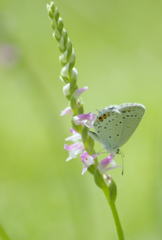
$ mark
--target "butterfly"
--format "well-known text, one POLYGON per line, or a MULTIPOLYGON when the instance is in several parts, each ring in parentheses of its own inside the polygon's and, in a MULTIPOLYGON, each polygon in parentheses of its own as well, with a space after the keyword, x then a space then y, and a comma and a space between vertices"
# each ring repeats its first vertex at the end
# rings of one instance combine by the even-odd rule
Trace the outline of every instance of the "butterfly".
POLYGON ((121 146, 125 144, 132 135, 136 129, 140 122, 145 112, 145 108, 142 104, 136 103, 124 103, 126 104, 116 105, 111 105, 107 107, 100 111, 99 111, 98 115, 96 115, 93 125, 95 132, 89 131, 88 134, 95 140, 101 144, 106 151, 114 154, 119 153, 119 150, 121 146))

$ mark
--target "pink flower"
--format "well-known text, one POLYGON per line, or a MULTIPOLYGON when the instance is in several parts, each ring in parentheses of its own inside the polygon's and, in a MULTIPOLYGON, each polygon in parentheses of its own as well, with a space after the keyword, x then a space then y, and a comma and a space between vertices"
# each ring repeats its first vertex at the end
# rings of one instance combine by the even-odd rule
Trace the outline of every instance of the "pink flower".
POLYGON ((71 145, 70 146, 66 144, 64 145, 64 149, 68 151, 69 151, 69 157, 65 160, 67 161, 72 160, 70 159, 75 158, 80 154, 80 155, 83 165, 82 175, 86 172, 88 167, 95 163, 94 159, 99 155, 99 153, 95 154, 92 156, 91 156, 86 152, 84 147, 83 142, 80 141, 81 137, 81 134, 77 133, 72 127, 70 130, 70 131, 72 134, 73 135, 65 139, 67 141, 71 141, 75 142, 71 145))
POLYGON ((90 156, 86 151, 80 155, 81 159, 83 163, 83 166, 82 175, 87 171, 88 167, 92 165, 92 164, 96 164, 95 163, 94 159, 98 156, 98 153, 93 155, 94 156, 90 156))
POLYGON ((120 167, 122 166, 117 166, 116 162, 114 160, 115 155, 114 154, 110 154, 107 158, 104 159, 99 163, 98 167, 97 167, 101 174, 103 174, 107 172, 109 170, 120 167), (110 167, 106 167, 111 164, 112 166, 110 167))
POLYGON ((83 143, 78 141, 78 142, 75 143, 69 146, 70 145, 64 144, 64 149, 68 151, 69 151, 69 157, 65 160, 68 161, 72 159, 72 158, 76 158, 78 154, 80 154, 84 152, 85 151, 83 143))
POLYGON ((81 140, 81 134, 77 133, 74 129, 73 131, 73 128, 71 128, 70 131, 73 135, 65 139, 65 141, 71 141, 75 142, 79 140, 80 138, 81 140))
POLYGON ((78 89, 74 91, 73 96, 75 99, 78 99, 82 93, 86 91, 88 88, 89 87, 85 87, 78 89))
POLYGON ((68 107, 63 110, 61 112, 60 116, 62 116, 68 114, 73 116, 73 114, 74 114, 72 109, 70 108, 72 107, 68 107))
POLYGON ((85 114, 80 114, 74 117, 73 116, 73 120, 76 125, 80 125, 81 124, 87 126, 89 128, 93 127, 93 123, 95 116, 95 114, 94 114, 90 112, 91 113, 85 114))

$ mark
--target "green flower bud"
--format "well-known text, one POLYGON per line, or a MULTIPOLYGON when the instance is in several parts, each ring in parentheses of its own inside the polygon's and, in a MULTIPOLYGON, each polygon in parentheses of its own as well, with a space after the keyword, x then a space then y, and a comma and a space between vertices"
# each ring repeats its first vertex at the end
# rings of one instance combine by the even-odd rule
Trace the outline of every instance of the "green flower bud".
POLYGON ((57 23, 58 27, 57 25, 58 30, 62 36, 63 25, 63 22, 61 17, 60 16, 57 23))
POLYGON ((84 108, 82 103, 78 108, 78 114, 83 114, 84 112, 84 108))
POLYGON ((55 6, 54 2, 51 2, 50 5, 51 10, 53 13, 54 15, 55 10, 55 6))
POLYGON ((84 126, 82 132, 81 136, 82 134, 82 140, 84 144, 88 139, 89 137, 88 133, 89 129, 87 126, 86 126, 84 126))
POLYGON ((69 79, 68 78, 63 76, 59 76, 60 80, 64 82, 65 83, 69 83, 69 79))
POLYGON ((72 45, 70 39, 68 37, 67 41, 66 48, 68 52, 68 58, 70 58, 72 51, 72 45))
POLYGON ((54 18, 56 19, 56 23, 58 21, 59 17, 59 13, 57 7, 55 7, 54 18))
MULTIPOLYGON (((67 57, 68 51, 67 50, 59 57, 59 61, 60 60, 62 65, 65 66, 67 63, 67 57)), ((62 39, 62 38, 61 37, 61 39, 62 39)))
POLYGON ((102 189, 106 188, 107 186, 104 179, 102 174, 100 173, 98 169, 96 169, 94 175, 94 179, 97 186, 102 189))
POLYGON ((65 52, 64 41, 64 37, 62 36, 59 42, 59 48, 62 53, 65 52))
POLYGON ((55 30, 56 26, 57 28, 57 23, 55 19, 56 18, 53 18, 51 24, 53 29, 55 30))
POLYGON ((109 192, 108 201, 111 202, 115 202, 117 195, 117 187, 115 183, 111 177, 110 183, 108 184, 109 188, 109 192))
POLYGON ((68 36, 67 32, 63 27, 62 35, 64 39, 64 49, 66 49, 67 39, 68 41, 68 36))
POLYGON ((70 57, 69 62, 70 63, 69 66, 69 71, 71 71, 75 64, 75 55, 73 47, 72 49, 72 53, 70 57))
POLYGON ((74 110, 77 110, 77 99, 76 101, 75 97, 72 96, 70 100, 70 105, 74 112, 76 112, 76 114, 78 113, 74 110))
POLYGON ((69 78, 69 63, 68 63, 62 68, 61 72, 61 76, 64 77, 69 78))
POLYGON ((47 4, 47 9, 49 17, 52 19, 54 18, 55 6, 53 2, 51 2, 49 6, 49 4, 47 4))
POLYGON ((55 33, 54 31, 53 36, 58 42, 60 40, 61 36, 57 28, 55 28, 55 33))
POLYGON ((89 135, 88 142, 88 148, 87 146, 88 150, 87 148, 89 154, 92 155, 93 154, 94 144, 94 139, 92 139, 89 135))

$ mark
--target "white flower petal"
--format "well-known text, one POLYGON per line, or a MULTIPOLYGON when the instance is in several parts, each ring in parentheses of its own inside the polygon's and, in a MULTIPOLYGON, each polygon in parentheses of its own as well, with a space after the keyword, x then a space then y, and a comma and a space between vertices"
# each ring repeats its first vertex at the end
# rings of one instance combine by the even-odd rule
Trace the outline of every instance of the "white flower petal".
POLYGON ((68 96, 70 93, 70 83, 66 84, 63 88, 63 92, 65 96, 68 96))

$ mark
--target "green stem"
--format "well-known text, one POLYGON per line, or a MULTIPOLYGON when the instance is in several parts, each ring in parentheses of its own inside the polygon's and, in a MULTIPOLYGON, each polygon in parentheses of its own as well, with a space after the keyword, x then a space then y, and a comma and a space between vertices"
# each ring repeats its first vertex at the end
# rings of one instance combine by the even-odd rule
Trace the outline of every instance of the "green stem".
POLYGON ((113 216, 115 223, 116 227, 119 240, 124 240, 124 236, 123 232, 119 218, 115 204, 116 203, 110 203, 112 204, 109 203, 113 216))
POLYGON ((114 219, 117 232, 118 236, 118 239, 120 240, 124 240, 125 238, 124 239, 124 234, 122 228, 119 218, 115 204, 115 202, 111 201, 110 203, 109 198, 109 193, 108 188, 104 188, 102 189, 105 195, 111 209, 112 213, 114 219))

